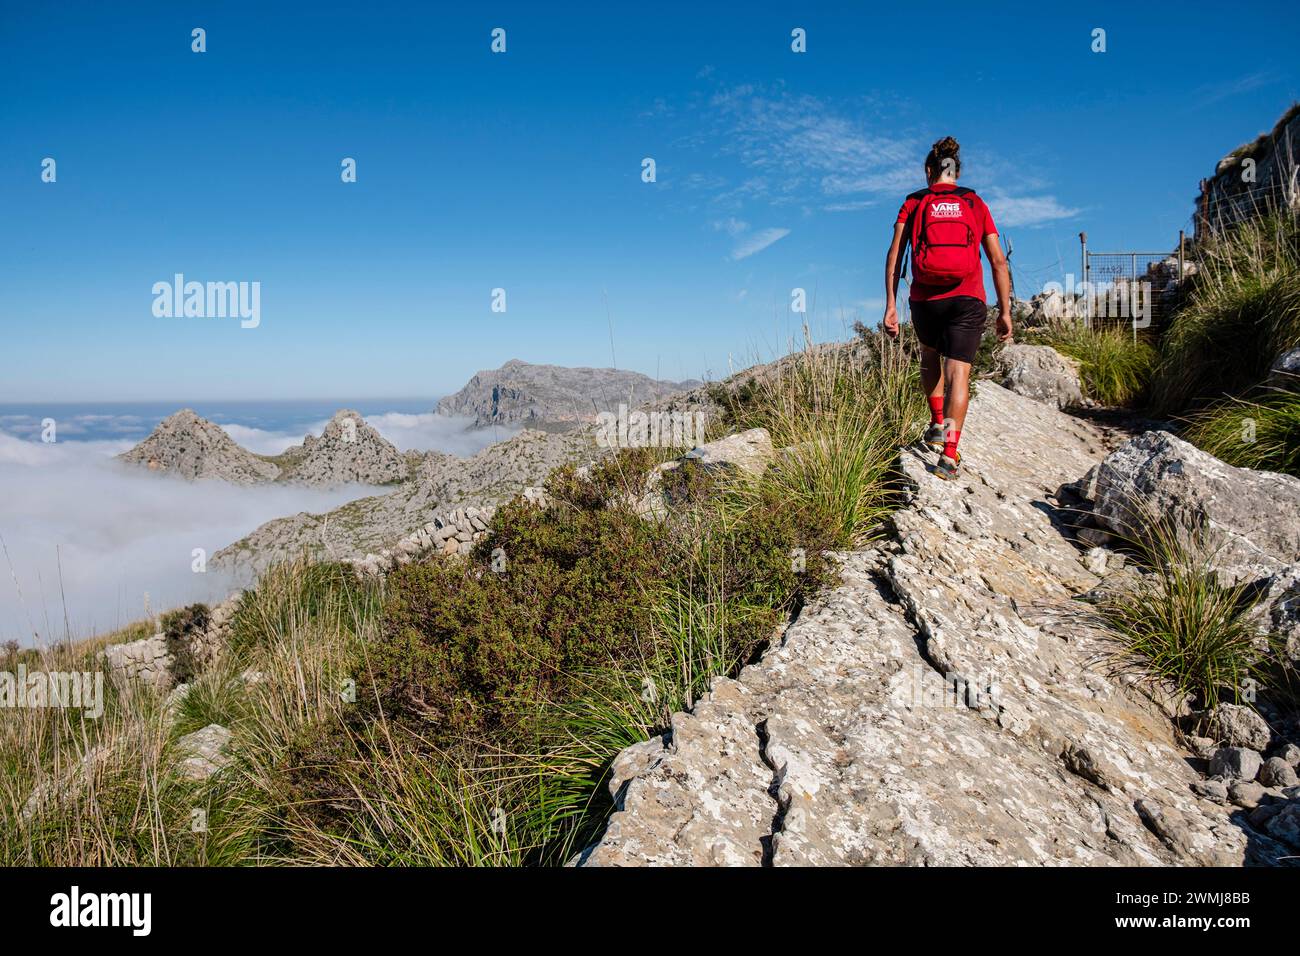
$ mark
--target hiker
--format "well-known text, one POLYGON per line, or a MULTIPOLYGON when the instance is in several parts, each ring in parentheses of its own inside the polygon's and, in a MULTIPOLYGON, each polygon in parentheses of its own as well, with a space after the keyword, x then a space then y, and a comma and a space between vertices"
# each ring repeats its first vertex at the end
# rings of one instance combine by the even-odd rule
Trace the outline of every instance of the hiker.
POLYGON ((997 338, 1006 343, 1012 336, 1009 270, 990 211, 974 191, 957 185, 961 164, 958 141, 948 136, 933 144, 924 165, 928 187, 908 195, 899 211, 886 261, 886 307, 882 326, 892 338, 900 334, 895 292, 905 270, 906 253, 910 251, 913 273, 909 296, 912 322, 921 350, 921 383, 931 408, 931 423, 922 440, 940 455, 933 474, 946 480, 959 477, 961 456, 957 448, 967 411, 969 374, 988 321, 979 245, 983 243, 993 274, 998 301, 997 338))

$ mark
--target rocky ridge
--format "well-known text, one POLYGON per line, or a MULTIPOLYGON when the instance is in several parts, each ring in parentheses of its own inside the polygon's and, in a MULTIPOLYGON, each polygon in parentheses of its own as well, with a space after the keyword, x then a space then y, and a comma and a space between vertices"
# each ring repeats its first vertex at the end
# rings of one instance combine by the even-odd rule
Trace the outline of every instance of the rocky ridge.
POLYGON ((278 562, 307 555, 317 559, 364 562, 370 554, 377 557, 434 524, 432 535, 449 523, 461 531, 460 522, 471 519, 449 517, 456 509, 475 509, 484 513, 531 486, 541 484, 549 472, 565 464, 589 462, 607 451, 597 446, 591 427, 585 426, 562 434, 529 429, 466 458, 439 453, 427 454, 411 479, 387 494, 358 499, 324 514, 301 513, 269 522, 214 555, 209 566, 251 576, 278 562))
MULTIPOLYGON (((1300 751, 1287 743, 1267 759, 1218 751, 1199 773, 1167 714, 1106 663, 1113 648, 1071 604, 1125 561, 1118 553, 1073 542, 1069 520, 1077 482, 1107 454, 1107 436, 1095 427, 988 382, 975 394, 964 437, 965 473, 960 481, 941 482, 928 473, 928 457, 907 448, 898 460, 910 501, 895 514, 893 538, 872 549, 840 556, 842 584, 810 602, 757 662, 732 679, 720 678, 690 713, 676 713, 666 735, 626 749, 614 762, 610 790, 617 806, 602 837, 575 862, 585 865, 755 865, 850 864, 971 865, 1231 865, 1292 862, 1300 845, 1300 792, 1285 787, 1300 751)), ((1263 746, 1276 738, 1267 724, 1237 735, 1263 746)))
POLYGON ((306 435, 303 442, 272 458, 256 455, 239 446, 221 427, 185 408, 163 420, 142 442, 118 456, 119 460, 191 480, 218 479, 244 485, 276 482, 326 486, 354 483, 382 485, 408 479, 412 468, 406 456, 384 438, 354 410, 339 410, 326 425, 321 436, 306 435))

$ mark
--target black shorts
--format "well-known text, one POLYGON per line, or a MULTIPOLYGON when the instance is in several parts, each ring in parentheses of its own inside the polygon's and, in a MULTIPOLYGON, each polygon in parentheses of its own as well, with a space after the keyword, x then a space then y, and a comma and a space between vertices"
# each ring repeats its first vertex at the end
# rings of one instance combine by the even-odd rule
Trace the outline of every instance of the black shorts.
POLYGON ((974 362, 988 320, 986 303, 972 296, 954 296, 935 300, 910 302, 912 321, 918 339, 922 345, 935 349, 945 357, 969 363, 974 362))

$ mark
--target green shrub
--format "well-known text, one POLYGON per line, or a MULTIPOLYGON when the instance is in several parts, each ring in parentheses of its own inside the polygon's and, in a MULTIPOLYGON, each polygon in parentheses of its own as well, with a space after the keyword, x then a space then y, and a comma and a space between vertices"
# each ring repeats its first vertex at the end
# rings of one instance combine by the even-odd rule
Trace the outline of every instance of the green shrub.
POLYGON ((197 603, 162 615, 160 622, 167 646, 173 660, 172 673, 178 682, 188 682, 197 672, 200 667, 193 654, 193 639, 207 628, 210 618, 209 608, 205 604, 197 603))
POLYGON ((566 475, 549 489, 554 495, 571 494, 542 509, 519 501, 499 510, 492 523, 492 536, 465 561, 451 562, 437 557, 400 568, 388 577, 383 636, 365 663, 375 699, 390 719, 404 720, 437 739, 496 731, 515 721, 532 700, 562 694, 571 674, 596 663, 617 662, 630 652, 649 623, 649 588, 658 580, 667 543, 659 526, 636 517, 627 506, 612 502, 601 485, 613 471, 613 465, 585 485, 566 475), (504 554, 505 571, 492 571, 492 553, 504 554))

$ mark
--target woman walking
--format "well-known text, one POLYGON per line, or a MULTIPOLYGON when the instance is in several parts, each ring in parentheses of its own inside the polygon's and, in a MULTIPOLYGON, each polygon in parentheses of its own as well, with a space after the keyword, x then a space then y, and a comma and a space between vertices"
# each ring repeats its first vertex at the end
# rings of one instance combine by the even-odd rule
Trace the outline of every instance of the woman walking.
POLYGON ((921 349, 921 382, 931 408, 931 423, 923 441, 940 454, 933 473, 946 480, 959 477, 961 456, 958 447, 966 415, 970 372, 988 319, 980 251, 982 245, 990 263, 998 301, 997 335, 1000 342, 1012 339, 1009 271, 990 210, 974 191, 957 185, 961 167, 958 142, 947 136, 933 145, 924 163, 927 187, 909 195, 900 208, 886 262, 886 306, 883 324, 886 333, 895 338, 900 330, 896 305, 896 287, 905 270, 904 256, 910 254, 913 274, 909 294, 912 321, 921 349))

